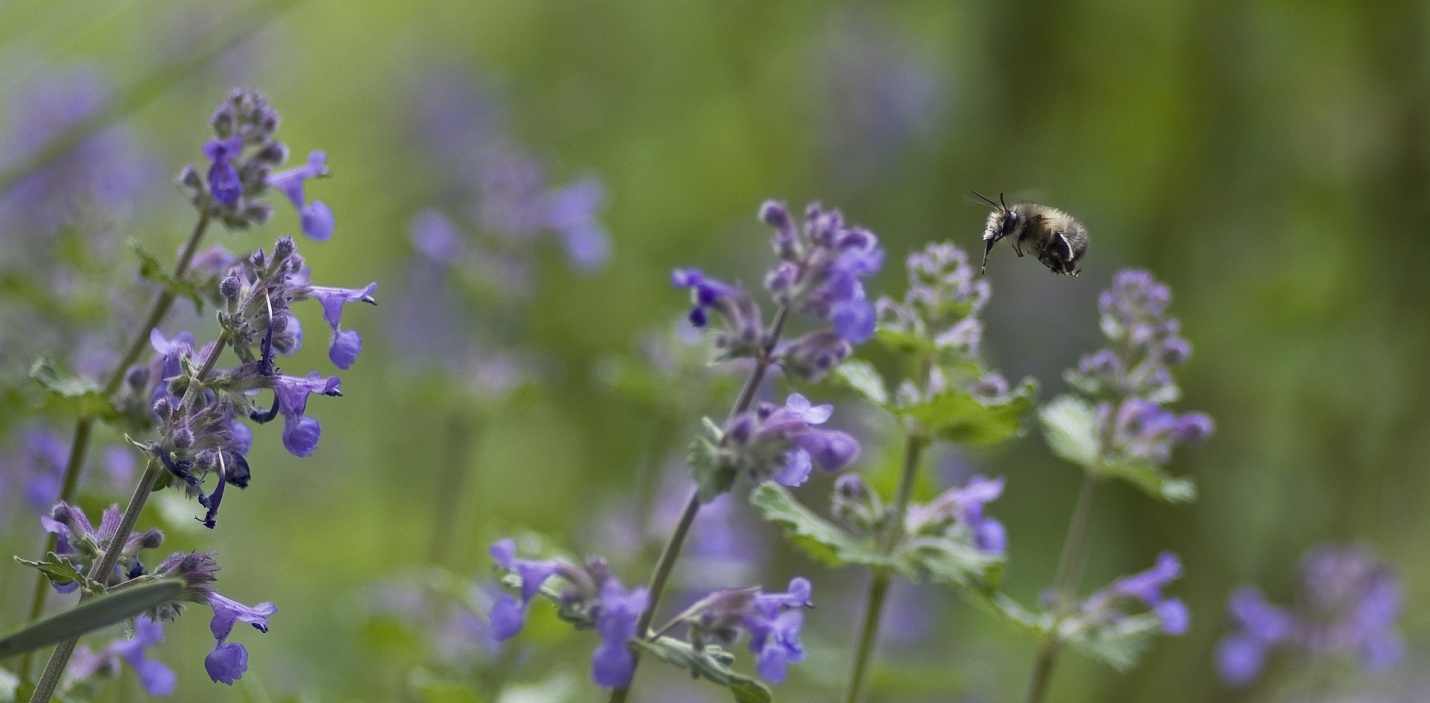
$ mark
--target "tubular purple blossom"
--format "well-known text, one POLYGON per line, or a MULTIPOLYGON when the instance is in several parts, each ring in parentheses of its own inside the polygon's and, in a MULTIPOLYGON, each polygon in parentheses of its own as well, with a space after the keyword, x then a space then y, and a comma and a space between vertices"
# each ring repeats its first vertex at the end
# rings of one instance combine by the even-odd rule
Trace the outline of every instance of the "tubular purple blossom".
POLYGON ((1189 616, 1185 605, 1180 599, 1164 597, 1161 590, 1182 575, 1181 563, 1170 551, 1159 554, 1155 565, 1148 570, 1119 579, 1088 597, 1081 606, 1082 613, 1089 621, 1100 622, 1118 619, 1123 615, 1117 608, 1117 603, 1130 599, 1139 600, 1154 611, 1161 620, 1163 629, 1166 633, 1176 635, 1184 634, 1189 624, 1189 616))
POLYGON ((160 643, 163 638, 162 623, 142 616, 134 620, 134 637, 126 639, 117 639, 96 653, 82 645, 77 649, 66 675, 67 689, 104 671, 117 674, 119 661, 127 662, 135 671, 145 692, 152 696, 166 696, 173 693, 176 683, 176 677, 173 671, 162 662, 148 658, 147 649, 160 643))
POLYGON ((211 591, 207 599, 214 612, 209 626, 216 641, 215 649, 205 657, 205 668, 213 681, 231 685, 247 671, 248 655, 246 648, 241 644, 227 641, 236 622, 246 622, 261 632, 268 632, 268 617, 277 611, 272 603, 266 602, 250 607, 211 591))
POLYGON ((331 210, 328 206, 320 201, 306 202, 304 195, 304 182, 309 179, 329 176, 326 164, 326 153, 322 151, 310 152, 306 165, 270 174, 267 178, 268 186, 281 191, 299 213, 301 229, 305 235, 317 241, 327 241, 334 231, 334 222, 331 210))
POLYGON ((597 685, 609 688, 617 688, 628 684, 634 672, 635 660, 627 642, 636 635, 637 620, 650 601, 646 587, 638 587, 627 591, 618 580, 612 577, 602 586, 600 614, 597 619, 596 628, 602 642, 592 656, 592 678, 597 685))

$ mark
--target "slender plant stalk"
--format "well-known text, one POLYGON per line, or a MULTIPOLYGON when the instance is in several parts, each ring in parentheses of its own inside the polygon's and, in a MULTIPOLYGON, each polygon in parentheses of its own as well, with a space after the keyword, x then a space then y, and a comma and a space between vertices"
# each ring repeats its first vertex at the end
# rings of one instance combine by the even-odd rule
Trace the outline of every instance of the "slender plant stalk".
MULTIPOLYGON (((874 567, 850 679, 843 699, 844 703, 855 703, 860 699, 870 661, 874 650, 883 608, 892 579, 892 570, 887 567, 874 567)), ((882 552, 892 554, 905 534, 905 520, 922 453, 927 444, 927 438, 918 432, 910 430, 906 442, 905 457, 889 524, 881 539, 882 552)))
MULTIPOLYGON (((88 576, 92 579, 98 579, 112 572, 120 557, 124 547, 163 469, 161 463, 151 459, 125 510, 120 523, 105 551, 91 569, 88 576)), ((29 703, 48 703, 57 688, 79 639, 75 637, 56 646, 37 684, 29 703)), ((189 384, 181 404, 188 407, 202 396, 202 382, 212 371, 231 336, 231 330, 225 328, 215 342, 209 354, 189 384)), ((89 594, 81 594, 82 601, 89 594)))
POLYGON ((1025 703, 1040 703, 1044 700, 1060 650, 1057 634, 1063 618, 1071 606, 1074 591, 1086 561, 1094 497, 1100 480, 1095 474, 1087 473, 1084 478, 1061 554, 1054 584, 1054 616, 1051 631, 1041 640, 1025 698, 1025 703))
POLYGON ((466 399, 458 399, 459 407, 453 410, 448 420, 446 449, 442 467, 437 478, 428 560, 430 564, 446 565, 453 552, 452 539, 461 523, 462 506, 468 489, 467 483, 468 467, 472 446, 478 426, 474 410, 466 399))
MULTIPOLYGON (((637 637, 647 637, 664 589, 695 518, 701 506, 698 489, 692 492, 676 526, 660 555, 648 586, 649 602, 637 621, 637 637)), ((772 325, 768 343, 756 362, 729 415, 730 420, 749 409, 771 363, 771 354, 781 334, 789 313, 788 306, 781 306, 772 325)), ((608 703, 624 703, 629 696, 630 683, 613 691, 608 703)), ((640 652, 633 649, 632 681, 640 659, 640 652)))
MULTIPOLYGON (((105 397, 111 397, 120 389, 131 365, 137 360, 149 343, 150 332, 160 324, 175 301, 175 295, 170 291, 162 289, 157 296, 148 314, 136 333, 125 354, 106 381, 103 390, 105 397)), ((82 415, 77 421, 63 477, 58 500, 69 503, 74 501, 96 418, 91 415, 82 415)), ((178 280, 186 274, 200 242, 210 223, 210 215, 206 211, 201 213, 182 251, 175 267, 173 277, 178 280)), ((38 574, 32 597, 29 619, 32 622, 42 617, 50 589, 47 578, 42 574, 38 574)), ((19 669, 23 676, 28 676, 34 661, 34 651, 26 654, 19 669)), ((49 534, 42 555, 56 549, 59 535, 49 534)))

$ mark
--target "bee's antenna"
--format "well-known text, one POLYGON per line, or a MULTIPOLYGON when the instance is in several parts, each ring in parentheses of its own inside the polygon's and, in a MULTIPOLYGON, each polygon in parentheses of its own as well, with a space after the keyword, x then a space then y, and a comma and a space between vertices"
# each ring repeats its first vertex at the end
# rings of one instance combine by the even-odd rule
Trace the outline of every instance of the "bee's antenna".
MULTIPOLYGON (((974 195, 990 205, 994 207, 1000 207, 998 203, 996 203, 987 197, 976 191, 972 191, 974 195)), ((1006 209, 1006 206, 1000 209, 1006 209)), ((1000 198, 1001 200, 1001 193, 1000 198)))
POLYGON ((1007 209, 1006 202, 1004 202, 1004 193, 1000 192, 1000 203, 1002 207, 1005 212, 1007 209))

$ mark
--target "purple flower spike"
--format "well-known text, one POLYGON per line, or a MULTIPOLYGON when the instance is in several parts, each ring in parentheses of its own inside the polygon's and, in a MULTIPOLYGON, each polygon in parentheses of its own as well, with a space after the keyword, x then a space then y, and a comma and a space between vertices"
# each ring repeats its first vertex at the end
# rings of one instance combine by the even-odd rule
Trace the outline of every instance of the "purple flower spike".
POLYGON ((647 588, 639 587, 627 591, 617 579, 610 577, 601 589, 601 610, 596 627, 602 641, 592 656, 592 678, 597 685, 609 688, 617 688, 629 684, 634 671, 635 659, 627 644, 636 634, 637 620, 649 603, 647 588))
POLYGON ((343 305, 352 302, 361 302, 373 305, 378 304, 372 294, 377 288, 377 283, 372 283, 362 289, 351 289, 311 286, 310 295, 320 302, 324 310, 324 319, 331 327, 333 336, 329 352, 330 359, 339 369, 347 370, 354 362, 361 348, 361 337, 354 331, 340 329, 343 305))
POLYGON ((320 201, 314 201, 310 204, 305 201, 304 192, 304 182, 309 179, 327 176, 326 155, 323 151, 310 152, 306 165, 272 174, 267 179, 268 185, 282 192, 293 205, 300 215, 301 228, 304 234, 317 241, 327 241, 334 231, 334 222, 331 210, 328 206, 320 201))
POLYGON ((242 152, 243 142, 241 137, 235 136, 224 140, 215 139, 207 142, 202 149, 205 156, 213 162, 208 172, 208 181, 209 189, 215 201, 227 206, 235 205, 242 194, 242 184, 237 170, 231 161, 242 152))

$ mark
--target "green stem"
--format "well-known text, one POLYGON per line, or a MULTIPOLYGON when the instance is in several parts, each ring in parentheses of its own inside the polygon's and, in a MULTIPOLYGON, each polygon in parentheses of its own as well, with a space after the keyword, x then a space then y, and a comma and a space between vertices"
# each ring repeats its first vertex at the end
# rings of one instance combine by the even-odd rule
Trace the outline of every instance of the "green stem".
MULTIPOLYGON (((159 294, 127 350, 105 383, 104 392, 106 397, 113 396, 121 387, 129 369, 148 346, 151 331, 159 325, 175 301, 174 293, 164 289, 159 294)), ((90 414, 78 418, 63 477, 58 501, 69 503, 74 501, 96 418, 90 414)), ((199 244, 210 222, 210 215, 206 211, 201 213, 176 263, 173 278, 178 279, 186 274, 199 244)), ((50 589, 48 581, 44 574, 37 574, 28 621, 38 620, 43 614, 50 589)), ((19 669, 22 676, 28 676, 34 661, 34 651, 26 654, 19 669)), ((42 554, 56 550, 58 535, 48 535, 42 554)))
MULTIPOLYGON (((693 522, 701 506, 698 489, 693 491, 674 530, 662 551, 648 586, 649 603, 637 621, 636 633, 638 637, 646 637, 654 617, 666 584, 693 522)), ((754 367, 729 415, 730 420, 749 409, 771 363, 771 354, 781 334, 789 313, 789 306, 781 306, 772 325, 769 340, 754 367)), ((629 695, 630 683, 613 691, 608 703, 624 703, 629 695)), ((640 652, 633 649, 632 681, 640 659, 640 652)))
POLYGON ((465 399, 458 399, 459 406, 449 417, 446 456, 435 487, 436 493, 430 539, 429 563, 445 565, 453 551, 452 540, 461 524, 462 506, 467 488, 468 465, 476 427, 473 411, 465 399))
MULTIPOLYGON (((875 647, 878 629, 892 576, 891 570, 886 567, 874 567, 850 679, 843 699, 844 703, 856 703, 861 697, 868 668, 875 647)), ((905 521, 922 453, 927 444, 927 439, 917 431, 911 429, 906 440, 905 457, 888 527, 882 536, 881 544, 883 553, 889 555, 896 550, 905 533, 905 521)))
MULTIPOLYGON (((150 461, 128 505, 118 528, 100 559, 92 567, 88 574, 89 578, 104 581, 103 576, 112 572, 162 470, 158 461, 150 461)), ((78 637, 63 642, 56 646, 42 674, 30 699, 30 703, 48 703, 55 692, 78 642, 78 637)), ((81 600, 86 599, 90 594, 82 593, 81 600)))
POLYGON ((1054 584, 1054 615, 1051 629, 1039 644, 1038 652, 1025 697, 1025 703, 1041 703, 1046 694, 1060 650, 1057 634, 1063 618, 1071 606, 1075 587, 1085 565, 1095 491, 1101 479, 1091 473, 1086 473, 1079 494, 1061 554, 1054 584))

